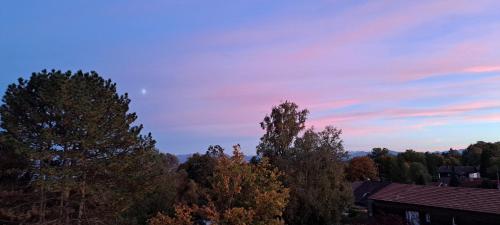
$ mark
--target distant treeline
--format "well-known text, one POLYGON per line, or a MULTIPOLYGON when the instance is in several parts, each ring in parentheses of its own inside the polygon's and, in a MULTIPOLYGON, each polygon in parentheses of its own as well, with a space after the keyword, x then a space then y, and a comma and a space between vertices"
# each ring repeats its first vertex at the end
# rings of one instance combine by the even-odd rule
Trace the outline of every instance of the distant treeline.
POLYGON ((224 225, 249 224, 257 225, 280 224, 340 224, 346 222, 352 203, 351 181, 373 179, 391 180, 397 182, 424 184, 431 181, 439 165, 465 165, 480 166, 482 176, 492 177, 499 162, 498 144, 480 142, 471 146, 461 154, 453 150, 443 154, 408 151, 392 157, 386 149, 377 148, 367 157, 360 157, 347 161, 347 153, 344 149, 340 130, 330 125, 319 131, 305 127, 308 111, 291 102, 284 102, 272 108, 260 124, 264 133, 256 150, 256 155, 249 162, 245 160, 238 144, 234 146, 232 156, 228 156, 220 146, 210 146, 204 154, 196 154, 180 165, 174 155, 159 152, 151 134, 141 135, 142 125, 134 125, 138 115, 129 111, 130 98, 117 93, 116 84, 93 73, 53 71, 34 72, 29 80, 19 79, 17 83, 9 85, 3 97, 0 112, 0 224, 120 224, 127 225, 140 224, 163 225, 212 224, 224 225))
MULTIPOLYGON (((500 168, 500 142, 491 143, 481 141, 471 145, 464 150, 460 151, 451 149, 446 152, 417 152, 413 150, 407 150, 396 155, 390 154, 389 150, 385 148, 374 148, 368 156, 364 157, 356 157, 351 160, 347 168, 347 176, 351 181, 367 179, 389 181, 401 183, 427 184, 433 181, 438 183, 438 169, 442 166, 447 166, 451 168, 458 166, 470 166, 478 169, 484 182, 479 186, 485 188, 496 188, 495 182, 489 180, 497 180, 497 173, 500 168)), ((460 186, 460 181, 456 176, 452 176, 450 186, 460 186)))

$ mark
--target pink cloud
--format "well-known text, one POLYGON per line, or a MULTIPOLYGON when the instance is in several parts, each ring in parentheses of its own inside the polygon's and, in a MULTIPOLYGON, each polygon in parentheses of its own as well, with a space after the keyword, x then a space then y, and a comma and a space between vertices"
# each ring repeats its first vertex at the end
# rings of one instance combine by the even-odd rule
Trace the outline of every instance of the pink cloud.
MULTIPOLYGON (((472 15, 492 7, 488 4, 479 4, 466 1, 454 2, 431 2, 431 4, 416 4, 412 7, 399 8, 396 6, 378 2, 371 2, 330 18, 298 19, 294 20, 272 21, 267 24, 217 34, 198 40, 206 46, 233 47, 233 43, 245 42, 243 49, 237 45, 229 51, 224 51, 216 53, 206 52, 191 60, 202 62, 209 65, 192 73, 221 73, 225 75, 232 73, 232 77, 247 78, 279 82, 284 75, 289 79, 313 79, 324 80, 334 75, 345 80, 355 80, 356 77, 363 76, 363 80, 376 79, 389 82, 413 80, 438 75, 461 72, 480 72, 487 68, 483 64, 487 63, 498 64, 498 56, 492 55, 500 34, 485 34, 479 38, 457 43, 438 43, 433 47, 434 51, 400 57, 393 59, 384 55, 384 46, 374 47, 364 44, 393 35, 444 17, 458 15, 472 15), (373 19, 364 15, 374 12, 389 11, 373 19), (356 50, 356 46, 361 46, 365 49, 374 48, 367 52, 359 54, 356 50), (346 21, 350 21, 351 27, 341 27, 346 21), (264 44, 263 40, 279 40, 264 44), (215 60, 224 64, 212 64, 215 60), (364 66, 357 65, 364 62, 364 66)), ((482 3, 493 3, 486 1, 482 3)))
POLYGON ((472 67, 464 69, 464 72, 477 73, 494 72, 499 72, 500 70, 500 66, 475 66, 477 67, 472 67))
POLYGON ((472 115, 464 117, 463 119, 468 122, 473 122, 490 123, 496 123, 500 122, 500 115, 496 114, 491 114, 483 115, 485 114, 482 114, 478 115, 472 115))
MULTIPOLYGON (((314 119, 309 122, 309 126, 322 127, 329 125, 340 125, 343 127, 350 127, 351 132, 355 134, 359 133, 362 134, 373 129, 378 129, 382 127, 372 127, 372 126, 363 122, 383 119, 397 120, 399 125, 391 126, 393 128, 381 129, 383 131, 394 131, 402 129, 420 129, 431 126, 446 125, 442 118, 438 120, 429 120, 429 118, 446 117, 447 117, 446 121, 454 118, 467 116, 465 114, 482 110, 496 108, 500 108, 500 103, 497 101, 480 101, 478 102, 470 102, 432 108, 418 109, 387 109, 376 111, 360 113, 360 112, 340 114, 314 119), (426 121, 420 122, 416 124, 412 124, 404 120, 406 119, 415 117, 428 118, 426 121), (355 131, 351 125, 357 123, 362 123, 364 127, 358 127, 359 131, 355 131)), ((383 125, 383 127, 388 125, 383 125)))
POLYGON ((480 110, 495 108, 500 108, 500 102, 496 101, 480 101, 478 102, 471 102, 460 104, 451 105, 440 107, 435 108, 419 109, 412 109, 396 110, 389 113, 392 117, 397 118, 420 117, 428 117, 449 116, 469 112, 480 110))
MULTIPOLYGON (((384 37, 434 20, 437 18, 442 17, 460 14, 465 14, 476 13, 486 9, 486 5, 463 1, 447 2, 442 1, 438 2, 432 2, 429 4, 417 4, 410 7, 406 7, 386 13, 378 18, 371 19, 360 24, 354 24, 354 29, 339 35, 327 36, 324 40, 315 42, 314 44, 304 48, 294 56, 301 60, 325 57, 336 49, 345 45, 355 42, 359 42, 367 40, 373 41, 373 39, 384 37)), ((352 19, 356 22, 356 18, 348 18, 346 20, 352 19)), ((363 15, 353 15, 357 17, 363 17, 363 15)), ((382 4, 387 6, 387 2, 382 4)))
MULTIPOLYGON (((375 133, 395 133, 405 130, 417 130, 446 124, 434 118, 452 121, 474 112, 500 106, 492 101, 484 100, 459 104, 448 104, 436 107, 401 107, 400 103, 410 100, 433 97, 470 97, 496 91, 489 86, 485 86, 487 79, 441 84, 404 86, 408 81, 456 73, 476 73, 495 72, 500 70, 500 58, 495 49, 499 46, 500 32, 482 32, 457 40, 441 36, 413 52, 393 54, 390 43, 381 42, 389 38, 397 37, 414 28, 420 28, 456 15, 473 15, 491 7, 487 4, 465 1, 431 2, 427 4, 413 3, 410 7, 378 2, 371 2, 335 15, 324 15, 313 17, 269 20, 233 30, 199 35, 190 41, 200 50, 179 61, 184 63, 178 73, 190 82, 183 104, 192 106, 186 111, 157 119, 162 123, 183 131, 227 135, 260 135, 258 123, 273 106, 285 100, 290 100, 311 111, 311 120, 308 124, 320 128, 332 124, 344 129, 346 135, 359 136, 375 133), (361 105, 360 109, 344 112, 335 110, 355 105, 361 105), (372 125, 375 120, 391 120, 382 125, 372 125), (420 121, 409 123, 409 118, 420 121), (332 115, 318 117, 328 113, 332 115)), ((470 34, 482 29, 476 27, 458 31, 470 34)))

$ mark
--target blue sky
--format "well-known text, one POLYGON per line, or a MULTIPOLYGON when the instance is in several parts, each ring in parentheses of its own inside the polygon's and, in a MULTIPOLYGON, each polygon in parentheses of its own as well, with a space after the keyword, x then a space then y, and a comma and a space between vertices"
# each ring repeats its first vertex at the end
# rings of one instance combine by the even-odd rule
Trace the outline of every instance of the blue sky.
POLYGON ((137 112, 146 132, 152 132, 161 150, 178 154, 204 151, 208 145, 219 144, 228 147, 239 142, 247 154, 253 154, 262 132, 258 124, 273 106, 285 100, 294 101, 311 112, 308 125, 320 129, 329 124, 342 129, 347 150, 366 150, 380 146, 402 151, 410 148, 420 151, 446 150, 451 147, 462 148, 478 140, 500 141, 500 6, 498 1, 274 1, 19 1, 5 2, 0 9, 0 91, 19 77, 27 77, 33 72, 48 69, 96 71, 103 76, 117 82, 120 92, 128 92, 132 100, 132 110, 137 112))

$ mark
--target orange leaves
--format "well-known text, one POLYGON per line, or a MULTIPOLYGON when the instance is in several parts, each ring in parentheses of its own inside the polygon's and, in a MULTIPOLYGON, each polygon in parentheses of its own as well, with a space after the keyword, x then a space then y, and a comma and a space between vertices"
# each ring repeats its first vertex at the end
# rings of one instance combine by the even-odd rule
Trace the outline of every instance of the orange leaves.
POLYGON ((152 225, 191 225, 192 223, 192 215, 193 211, 197 209, 197 207, 192 208, 185 205, 176 205, 175 210, 176 216, 172 218, 173 217, 166 216, 161 213, 159 213, 154 217, 150 219, 149 224, 152 225))
POLYGON ((289 194, 288 189, 284 188, 278 179, 280 175, 277 170, 271 167, 266 158, 256 164, 251 164, 244 161, 244 158, 237 144, 234 148, 233 157, 224 156, 215 158, 215 166, 213 174, 207 179, 209 182, 208 186, 199 186, 200 198, 193 204, 183 203, 176 206, 176 212, 174 218, 160 214, 150 220, 150 225, 179 225, 192 224, 196 221, 203 221, 215 225, 226 225, 277 224, 283 224, 282 216, 288 200, 289 194))
POLYGON ((347 175, 349 179, 349 180, 354 181, 358 181, 356 180, 363 181, 368 179, 372 180, 377 179, 378 175, 377 169, 376 165, 374 161, 368 157, 356 157, 351 160, 347 169, 347 175))

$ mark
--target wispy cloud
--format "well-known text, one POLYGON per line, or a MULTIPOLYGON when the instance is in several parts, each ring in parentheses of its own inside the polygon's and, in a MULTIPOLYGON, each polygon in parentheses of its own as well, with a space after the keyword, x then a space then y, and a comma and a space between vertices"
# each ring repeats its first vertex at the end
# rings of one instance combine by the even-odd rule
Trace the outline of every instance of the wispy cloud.
POLYGON ((311 111, 309 124, 319 128, 330 124, 343 129, 348 148, 384 145, 400 150, 414 146, 431 150, 447 146, 459 146, 480 137, 493 138, 498 136, 493 129, 484 129, 490 123, 497 123, 500 112, 500 41, 500 2, 491 0, 460 1, 417 1, 407 2, 385 1, 320 1, 316 2, 290 1, 257 2, 221 1, 203 3, 155 1, 148 5, 136 2, 102 3, 92 15, 84 18, 71 17, 96 3, 77 4, 73 3, 38 5, 40 9, 24 12, 25 7, 18 6, 0 16, 0 31, 9 31, 0 37, 0 63, 7 71, 0 78, 5 85, 15 80, 19 74, 27 74, 48 66, 68 68, 91 68, 118 82, 120 91, 132 93, 132 110, 138 111, 140 122, 158 138, 160 147, 167 149, 199 149, 208 145, 208 137, 224 142, 245 140, 244 146, 250 153, 262 132, 258 124, 274 105, 288 99, 311 111), (76 31, 58 35, 52 32, 26 32, 66 28, 76 31), (148 95, 140 95, 140 88, 148 87, 148 95), (60 11, 58 15, 45 15, 45 11, 60 11), (64 16, 72 20, 59 20, 64 16), (469 132, 461 127, 475 130, 469 132))

